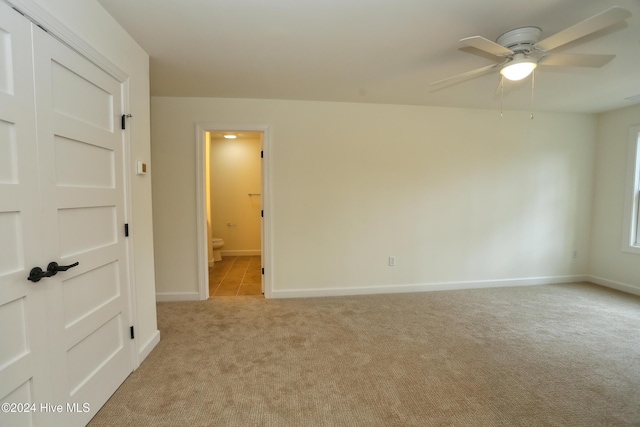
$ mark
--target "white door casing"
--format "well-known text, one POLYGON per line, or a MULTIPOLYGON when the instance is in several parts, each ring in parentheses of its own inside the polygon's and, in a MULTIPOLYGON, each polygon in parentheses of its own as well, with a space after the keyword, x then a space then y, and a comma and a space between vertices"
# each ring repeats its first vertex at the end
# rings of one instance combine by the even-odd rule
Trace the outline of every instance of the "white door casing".
POLYGON ((271 148, 270 126, 266 124, 234 123, 195 123, 196 142, 196 228, 198 259, 198 280, 199 284, 197 298, 204 301, 209 297, 208 280, 208 247, 212 242, 207 240, 206 193, 205 181, 207 159, 205 154, 206 150, 206 133, 212 131, 241 132, 261 132, 262 159, 261 164, 261 209, 262 213, 261 230, 261 255, 263 272, 262 277, 262 288, 265 298, 272 298, 273 277, 271 215, 271 148))
POLYGON ((133 369, 133 354, 129 331, 130 296, 129 292, 127 247, 124 236, 125 202, 123 133, 119 125, 123 103, 122 98, 123 84, 25 19, 16 19, 15 12, 1 2, 2 16, 11 15, 10 23, 20 27, 20 32, 0 22, 14 32, 4 44, 3 59, 22 62, 6 69, 12 70, 12 76, 0 76, 14 85, 14 90, 1 90, 0 127, 0 153, 12 160, 6 173, 0 172, 0 231, 11 236, 0 243, 0 281, 0 320, 16 326, 5 333, 8 345, 0 346, 0 398, 4 402, 34 402, 38 410, 43 402, 63 406, 61 413, 44 413, 40 410, 18 414, 6 414, 12 425, 85 425, 133 369), (78 262, 78 266, 35 283, 25 280, 34 265, 45 269, 52 260, 63 266, 78 262), (25 28, 32 27, 35 76, 30 71, 31 38, 25 28), (8 96, 7 92, 24 94, 24 99, 8 96))

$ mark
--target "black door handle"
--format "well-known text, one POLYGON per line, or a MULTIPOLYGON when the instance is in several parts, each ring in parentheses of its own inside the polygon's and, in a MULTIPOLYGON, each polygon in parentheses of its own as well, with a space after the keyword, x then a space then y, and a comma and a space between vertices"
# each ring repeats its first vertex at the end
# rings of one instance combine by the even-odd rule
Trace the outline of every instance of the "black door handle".
POLYGON ((47 268, 47 271, 43 271, 40 267, 35 267, 31 270, 28 278, 27 279, 33 282, 37 282, 46 277, 50 277, 54 275, 59 271, 65 271, 80 264, 79 262, 69 265, 65 266, 61 266, 54 262, 50 262, 47 268))
POLYGON ((53 275, 53 273, 48 271, 44 271, 39 267, 34 267, 30 272, 30 273, 27 279, 33 282, 37 282, 41 280, 41 279, 45 277, 49 277, 53 275))
POLYGON ((79 265, 79 262, 76 262, 70 265, 64 266, 59 266, 56 262, 52 262, 48 264, 47 268, 47 272, 51 272, 51 275, 55 275, 58 271, 65 271, 78 265, 79 265))

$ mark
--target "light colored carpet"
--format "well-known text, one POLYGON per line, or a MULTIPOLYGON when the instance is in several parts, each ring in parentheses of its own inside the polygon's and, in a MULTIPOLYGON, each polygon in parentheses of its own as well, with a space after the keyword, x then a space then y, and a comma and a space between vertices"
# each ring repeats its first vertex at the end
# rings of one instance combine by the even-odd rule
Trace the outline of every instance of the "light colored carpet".
POLYGON ((558 285, 386 295, 280 300, 266 300, 260 297, 229 297, 200 302, 158 303, 158 318, 162 341, 137 370, 132 374, 93 419, 89 426, 437 426, 442 425, 525 426, 609 426, 640 425, 640 298, 589 284, 558 285))

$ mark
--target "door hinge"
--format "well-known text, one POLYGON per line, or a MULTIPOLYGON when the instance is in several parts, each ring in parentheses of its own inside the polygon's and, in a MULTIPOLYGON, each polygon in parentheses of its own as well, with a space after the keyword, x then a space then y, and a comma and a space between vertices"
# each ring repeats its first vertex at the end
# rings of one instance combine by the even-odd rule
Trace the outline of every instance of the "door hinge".
POLYGON ((265 271, 263 267, 261 270, 261 273, 263 276, 265 271))
POLYGON ((265 211, 261 210, 261 217, 264 217, 264 212, 265 211))
POLYGON ((121 117, 121 127, 123 130, 126 129, 126 118, 129 118, 134 117, 130 114, 123 114, 121 117))
POLYGON ((124 225, 124 233, 125 237, 128 237, 129 235, 129 224, 127 223, 125 224, 124 225))
POLYGON ((130 338, 133 340, 135 338, 134 331, 134 326, 130 326, 130 338))
POLYGON ((264 156, 264 152, 262 150, 261 152, 260 155, 261 153, 261 158, 265 157, 264 156))

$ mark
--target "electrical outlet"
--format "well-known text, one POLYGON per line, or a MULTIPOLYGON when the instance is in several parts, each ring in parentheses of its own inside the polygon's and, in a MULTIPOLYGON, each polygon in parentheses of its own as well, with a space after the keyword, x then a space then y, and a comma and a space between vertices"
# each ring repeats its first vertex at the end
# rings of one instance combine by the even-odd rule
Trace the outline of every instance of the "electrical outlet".
POLYGON ((391 266, 395 266, 396 264, 396 257, 394 256, 390 256, 388 260, 388 265, 391 266))

